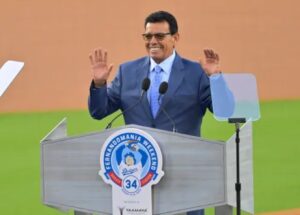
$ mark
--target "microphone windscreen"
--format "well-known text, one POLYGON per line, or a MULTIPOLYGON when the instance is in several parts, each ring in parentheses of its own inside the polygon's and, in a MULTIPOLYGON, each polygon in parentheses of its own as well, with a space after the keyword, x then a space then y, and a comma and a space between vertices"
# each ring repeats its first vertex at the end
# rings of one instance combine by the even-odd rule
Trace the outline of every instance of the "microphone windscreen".
POLYGON ((149 89, 150 85, 150 79, 149 78, 145 78, 142 83, 142 89, 143 91, 147 91, 149 89))
POLYGON ((168 88, 168 83, 166 82, 162 82, 160 85, 159 89, 159 93, 163 95, 164 94, 167 92, 168 88))

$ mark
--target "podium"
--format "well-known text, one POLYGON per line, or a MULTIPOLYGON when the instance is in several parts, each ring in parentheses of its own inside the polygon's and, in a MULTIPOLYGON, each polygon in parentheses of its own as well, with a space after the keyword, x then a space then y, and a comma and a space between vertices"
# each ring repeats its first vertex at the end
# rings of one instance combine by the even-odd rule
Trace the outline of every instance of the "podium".
MULTIPOLYGON (((235 138, 234 134, 227 142, 208 140, 193 136, 134 125, 128 125, 93 133, 77 136, 68 137, 66 133, 66 119, 63 119, 41 142, 41 173, 42 201, 45 205, 66 211, 74 210, 76 214, 112 214, 112 197, 111 186, 104 183, 98 173, 100 169, 99 159, 102 145, 110 135, 120 129, 127 128, 136 128, 144 131, 151 135, 158 143, 161 149, 163 158, 163 170, 165 174, 159 183, 153 187, 153 214, 178 214, 210 207, 215 207, 215 215, 227 215, 232 214, 232 207, 235 207, 235 180, 236 176, 235 145, 235 138)), ((252 141, 252 125, 249 121, 241 128, 240 135, 241 140, 240 157, 242 191, 241 196, 241 209, 254 215, 253 182, 252 141)))

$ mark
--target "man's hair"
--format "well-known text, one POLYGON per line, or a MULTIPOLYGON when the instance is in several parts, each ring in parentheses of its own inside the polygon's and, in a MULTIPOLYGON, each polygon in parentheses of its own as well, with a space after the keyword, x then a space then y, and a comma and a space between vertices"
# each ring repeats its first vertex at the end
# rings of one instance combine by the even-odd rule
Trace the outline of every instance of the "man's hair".
POLYGON ((178 32, 178 27, 176 19, 173 15, 165 11, 158 11, 150 14, 145 20, 144 27, 146 27, 147 23, 155 23, 162 22, 166 21, 169 24, 169 28, 170 32, 172 35, 178 32))
POLYGON ((136 164, 136 160, 134 154, 132 152, 130 152, 126 154, 125 155, 124 157, 125 161, 126 164, 126 158, 129 157, 133 158, 134 164, 136 164))

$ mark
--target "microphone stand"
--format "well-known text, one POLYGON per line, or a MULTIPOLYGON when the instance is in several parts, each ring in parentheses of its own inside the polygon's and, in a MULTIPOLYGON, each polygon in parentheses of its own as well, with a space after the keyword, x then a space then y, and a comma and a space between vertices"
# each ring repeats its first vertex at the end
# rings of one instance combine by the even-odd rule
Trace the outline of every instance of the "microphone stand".
POLYGON ((120 113, 109 122, 105 129, 107 129, 111 128, 112 125, 115 120, 122 115, 124 115, 125 112, 127 112, 133 108, 142 101, 143 98, 145 93, 148 91, 150 84, 150 80, 148 77, 144 79, 142 83, 142 92, 140 97, 138 101, 133 105, 126 109, 120 113))
POLYGON ((236 140, 235 138, 236 144, 236 181, 235 185, 236 195, 236 206, 237 204, 236 211, 236 215, 241 215, 241 192, 240 173, 240 159, 239 154, 240 156, 239 147, 240 139, 239 135, 240 131, 240 123, 245 123, 247 119, 243 118, 229 118, 228 121, 230 123, 235 124, 236 132, 236 140))
POLYGON ((124 115, 124 113, 130 110, 142 101, 143 98, 146 91, 143 91, 141 96, 139 100, 135 104, 131 106, 127 109, 120 113, 110 121, 110 124, 109 122, 105 129, 107 129, 111 128, 112 125, 114 121, 122 115, 124 115))
POLYGON ((111 128, 112 125, 114 121, 122 115, 123 115, 125 111, 120 113, 115 117, 114 117, 112 121, 109 122, 105 129, 107 129, 111 128))
POLYGON ((174 122, 166 111, 162 105, 161 108, 163 112, 167 117, 169 120, 169 122, 170 120, 173 126, 173 130, 172 128, 173 133, 176 133, 177 131, 175 126, 175 122, 174 122))
POLYGON ((167 92, 168 88, 168 83, 166 82, 162 82, 159 87, 159 94, 160 94, 158 98, 158 102, 160 106, 160 107, 163 112, 167 117, 170 122, 172 123, 173 127, 173 133, 176 133, 177 132, 176 128, 175 124, 176 125, 174 121, 169 115, 162 105, 162 103, 161 99, 163 95, 167 92))

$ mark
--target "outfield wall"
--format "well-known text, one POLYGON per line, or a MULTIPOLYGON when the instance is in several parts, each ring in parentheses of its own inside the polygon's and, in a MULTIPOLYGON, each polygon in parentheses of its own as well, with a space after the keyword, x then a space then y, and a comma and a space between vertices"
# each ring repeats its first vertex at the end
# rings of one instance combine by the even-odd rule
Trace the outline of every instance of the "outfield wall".
POLYGON ((196 61, 202 55, 202 48, 211 47, 220 52, 223 71, 232 72, 251 72, 255 74, 258 80, 259 88, 259 95, 262 100, 285 99, 300 99, 300 64, 298 64, 300 53, 299 37, 300 33, 300 1, 294 0, 252 0, 213 1, 195 0, 186 1, 178 0, 157 0, 151 1, 129 0, 125 1, 81 0, 2 0, 0 18, 0 65, 9 59, 25 61, 25 66, 23 71, 8 90, 0 99, 0 112, 27 111, 40 111, 60 109, 78 109, 86 108, 90 76, 88 54, 94 48, 101 46, 109 50, 109 61, 115 63, 114 73, 120 63, 145 55, 144 43, 141 37, 144 18, 151 12, 157 10, 167 10, 174 14, 178 19, 181 36, 178 46, 178 52, 183 56, 196 61))

